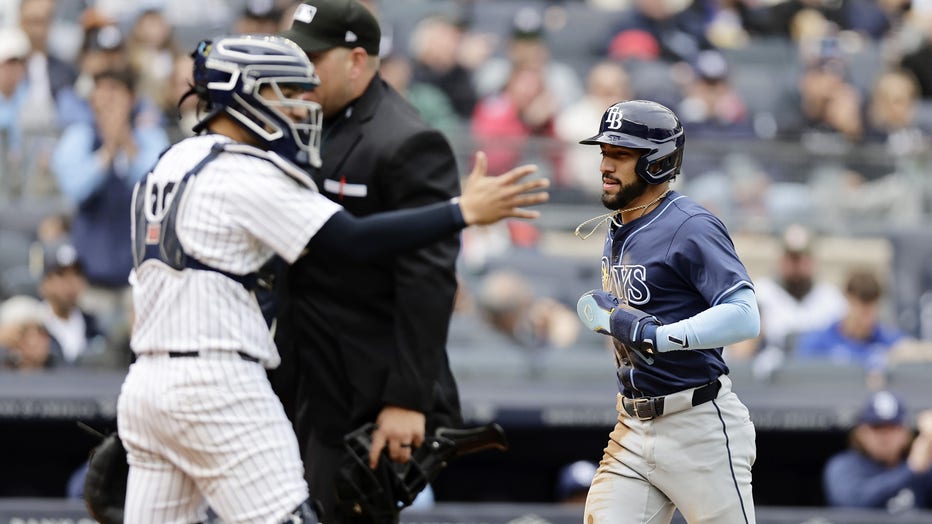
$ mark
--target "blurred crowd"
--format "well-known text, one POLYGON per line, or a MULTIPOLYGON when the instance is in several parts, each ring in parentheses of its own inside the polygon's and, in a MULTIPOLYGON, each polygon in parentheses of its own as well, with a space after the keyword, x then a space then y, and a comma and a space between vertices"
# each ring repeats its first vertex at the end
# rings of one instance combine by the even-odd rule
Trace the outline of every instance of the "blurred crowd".
MULTIPOLYGON (((791 222, 846 236, 914 227, 930 214, 929 152, 932 109, 932 4, 916 0, 630 0, 388 3, 368 1, 383 23, 382 76, 448 136, 462 159, 478 148, 487 151, 492 173, 532 160, 555 183, 554 202, 575 211, 535 224, 513 221, 463 234, 461 323, 477 323, 519 346, 572 346, 579 337, 571 316, 574 294, 584 290, 589 274, 543 257, 540 247, 547 230, 572 230, 575 218, 591 216, 601 184, 597 154, 578 146, 577 139, 591 133, 605 107, 620 99, 651 98, 676 109, 689 135, 684 173, 676 185, 720 215, 734 232, 764 232, 777 238, 791 222), (553 268, 551 274, 529 274, 519 255, 553 268), (544 281, 575 270, 562 288, 544 281)), ((54 335, 54 321, 78 331, 77 311, 92 320, 112 358, 98 360, 124 366, 130 318, 127 277, 131 265, 128 210, 133 186, 169 144, 191 134, 198 117, 191 101, 178 102, 191 81, 190 47, 200 38, 231 32, 274 33, 289 26, 296 0, 245 0, 234 2, 6 0, 0 3, 0 273, 0 298, 19 296, 51 302, 48 263, 53 247, 67 244, 74 252, 71 312, 57 306, 45 329, 54 335)), ((735 358, 755 356, 759 373, 766 376, 786 355, 869 360, 876 369, 884 362, 866 350, 820 354, 833 335, 798 340, 789 336, 864 311, 853 322, 867 323, 895 297, 879 295, 887 274, 852 274, 846 288, 832 293, 794 281, 793 272, 806 272, 805 252, 791 252, 759 286, 766 331, 756 347, 735 349, 735 358), (801 311, 802 325, 790 326, 785 318, 792 302, 815 303, 816 313, 801 311)), ((54 336, 46 365, 75 362, 75 344, 54 336)), ((876 335, 887 346, 896 341, 892 329, 876 335)), ((20 301, 15 317, 32 318, 20 301)))
MULTIPOLYGON (((369 1, 383 26, 381 75, 448 137, 462 160, 478 148, 487 151, 491 173, 534 161, 553 182, 553 206, 537 225, 515 221, 464 232, 460 292, 450 338, 451 352, 478 347, 509 347, 527 358, 584 347, 608 352, 603 338, 580 332, 573 308, 579 294, 598 284, 594 257, 577 263, 543 253, 546 231, 570 232, 581 220, 599 214, 599 155, 576 143, 594 132, 605 108, 621 99, 648 98, 675 109, 688 133, 684 173, 675 185, 720 215, 732 231, 767 234, 781 249, 767 277, 755 282, 764 324, 760 338, 725 350, 729 363, 750 366, 754 377, 767 381, 791 362, 815 361, 862 366, 870 389, 882 388, 891 365, 932 359, 918 321, 905 326, 890 305, 907 290, 928 307, 932 334, 932 266, 914 263, 914 286, 896 286, 892 267, 862 267, 855 258, 837 283, 821 278, 815 248, 820 232, 844 237, 916 230, 932 215, 932 2, 921 0, 605 0, 369 1)), ((179 102, 192 77, 190 51, 198 39, 226 33, 273 33, 289 27, 296 0, 0 0, 0 357, 3 369, 32 370, 71 366, 123 369, 131 362, 127 341, 132 318, 127 278, 131 265, 129 212, 132 188, 169 144, 189 135, 198 117, 192 100, 179 102)))
POLYGON ((755 289, 761 312, 761 331, 759 337, 725 348, 725 356, 731 363, 748 362, 756 379, 769 380, 788 363, 796 365, 822 364, 857 367, 863 369, 866 386, 871 389, 886 387, 891 367, 932 360, 932 345, 904 332, 891 315, 886 291, 890 279, 884 271, 865 264, 854 264, 845 270, 841 285, 826 279, 820 267, 816 251, 819 240, 811 230, 799 224, 792 224, 781 235, 780 250, 771 275, 755 280, 755 289))

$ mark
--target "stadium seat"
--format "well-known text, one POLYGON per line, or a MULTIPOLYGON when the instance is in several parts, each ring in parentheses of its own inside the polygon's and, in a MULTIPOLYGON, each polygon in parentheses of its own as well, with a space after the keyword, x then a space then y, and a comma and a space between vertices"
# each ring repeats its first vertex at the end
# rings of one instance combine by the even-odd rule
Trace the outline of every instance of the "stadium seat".
POLYGON ((13 230, 0 229, 0 271, 4 271, 11 268, 29 265, 29 252, 32 242, 30 238, 24 234, 13 230))
POLYGON ((15 295, 27 295, 36 296, 38 283, 35 277, 28 266, 21 265, 3 269, 0 273, 0 294, 6 295, 7 297, 15 295))
POLYGON ((773 376, 774 383, 781 386, 796 385, 796 386, 811 385, 815 386, 826 383, 839 384, 862 384, 866 382, 866 373, 864 367, 859 364, 842 364, 825 360, 809 359, 791 359, 785 361, 782 367, 775 372, 773 376))

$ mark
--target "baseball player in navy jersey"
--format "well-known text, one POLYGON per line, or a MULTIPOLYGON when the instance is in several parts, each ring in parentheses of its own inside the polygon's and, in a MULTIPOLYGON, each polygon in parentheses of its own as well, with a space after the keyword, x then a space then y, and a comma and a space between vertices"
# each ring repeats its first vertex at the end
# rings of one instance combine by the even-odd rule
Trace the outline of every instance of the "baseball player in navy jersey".
POLYGON ((755 431, 746 408, 732 391, 721 347, 758 335, 760 321, 752 284, 722 221, 694 201, 670 189, 670 180, 680 172, 685 136, 676 114, 658 103, 640 100, 615 103, 604 113, 598 134, 581 142, 601 147, 602 202, 611 212, 599 218, 609 224, 602 257, 602 289, 584 293, 576 308, 586 327, 613 337, 619 392, 616 403, 619 416, 590 489, 585 507, 586 523, 639 524, 669 523, 677 507, 689 523, 746 524, 755 522, 750 473, 756 456, 755 431))
POLYGON ((526 165, 497 177, 485 177, 485 160, 480 154, 459 200, 357 219, 318 192, 304 168, 319 168, 320 105, 302 98, 319 83, 311 62, 297 45, 281 37, 233 36, 201 43, 195 53, 193 94, 197 95, 205 116, 194 130, 208 133, 186 139, 167 150, 135 189, 133 201, 134 270, 131 276, 135 313, 131 345, 137 358, 124 381, 118 403, 118 431, 128 452, 129 472, 124 521, 134 523, 188 523, 205 521, 207 503, 226 523, 318 522, 309 498, 296 438, 280 402, 271 389, 265 370, 280 362, 258 295, 276 276, 268 271, 276 257, 289 264, 307 251, 322 250, 347 259, 387 256, 417 248, 454 234, 467 225, 492 222, 508 216, 532 218, 537 214, 520 207, 545 201, 545 180, 521 180, 535 169, 526 165))

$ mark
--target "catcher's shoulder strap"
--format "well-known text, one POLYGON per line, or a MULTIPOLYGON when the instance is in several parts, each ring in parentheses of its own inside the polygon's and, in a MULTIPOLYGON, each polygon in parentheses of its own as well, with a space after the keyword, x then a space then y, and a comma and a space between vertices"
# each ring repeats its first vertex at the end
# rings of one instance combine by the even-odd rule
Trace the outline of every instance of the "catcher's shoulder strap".
MULTIPOLYGON (((245 154, 271 162, 284 171, 280 163, 291 166, 292 172, 301 170, 274 155, 273 157, 259 149, 241 144, 217 143, 212 146, 208 154, 183 176, 177 183, 170 182, 159 188, 149 186, 146 182, 151 171, 135 186, 132 202, 132 226, 134 267, 138 268, 146 260, 158 260, 177 270, 190 269, 215 271, 241 284, 250 292, 267 285, 285 264, 276 256, 260 270, 245 274, 235 274, 204 263, 185 251, 178 238, 176 227, 179 210, 190 182, 206 165, 225 152, 245 154)), ((313 182, 306 173, 304 175, 313 187, 313 182)), ((288 175, 295 179, 294 173, 288 175)))

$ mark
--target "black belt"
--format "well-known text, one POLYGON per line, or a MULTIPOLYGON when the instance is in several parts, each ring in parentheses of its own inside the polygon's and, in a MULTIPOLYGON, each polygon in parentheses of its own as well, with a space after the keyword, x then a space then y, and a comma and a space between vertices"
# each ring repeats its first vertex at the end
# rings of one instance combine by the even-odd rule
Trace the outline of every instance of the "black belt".
MULTIPOLYGON (((200 351, 169 351, 168 354, 169 358, 196 358, 200 356, 200 351)), ((243 360, 250 362, 258 363, 259 359, 241 351, 234 352, 243 360)))
POLYGON ((667 414, 680 411, 692 406, 697 406, 716 398, 722 386, 721 380, 716 380, 692 390, 691 401, 688 405, 684 399, 680 399, 679 395, 688 394, 688 390, 665 396, 630 399, 623 397, 621 404, 626 412, 632 417, 642 420, 649 420, 664 415, 665 407, 673 407, 667 411, 667 414), (668 403, 667 398, 676 397, 676 401, 668 403), (671 406, 667 404, 676 404, 671 406))

